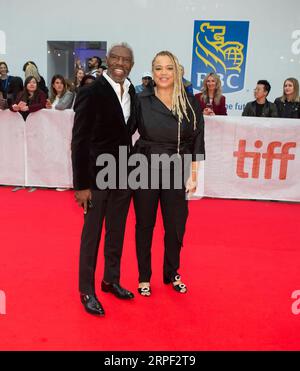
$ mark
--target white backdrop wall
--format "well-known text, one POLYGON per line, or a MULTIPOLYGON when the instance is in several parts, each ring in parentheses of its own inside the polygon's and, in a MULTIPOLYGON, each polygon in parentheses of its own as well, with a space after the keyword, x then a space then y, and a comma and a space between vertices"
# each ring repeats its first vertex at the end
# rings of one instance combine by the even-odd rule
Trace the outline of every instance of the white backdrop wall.
MULTIPOLYGON (((271 82, 272 88, 270 95, 270 101, 281 95, 283 79, 293 77, 300 79, 300 0, 268 0, 264 1, 226 0, 211 1, 195 0, 115 0, 111 1, 91 0, 84 2, 77 0, 70 1, 53 0, 49 2, 34 0, 0 0, 0 58, 8 63, 12 74, 23 76, 22 67, 25 60, 34 60, 39 67, 41 73, 47 80, 47 40, 64 41, 107 41, 109 45, 121 41, 127 41, 135 50, 135 64, 130 77, 135 84, 140 83, 141 74, 151 68, 151 60, 157 51, 167 49, 175 53, 185 67, 186 77, 190 80, 191 72, 194 20, 211 20, 250 21, 247 59, 244 90, 226 95, 227 104, 244 103, 253 99, 253 89, 258 79, 265 78, 271 82)), ((228 114, 241 115, 241 111, 231 110, 228 114)))

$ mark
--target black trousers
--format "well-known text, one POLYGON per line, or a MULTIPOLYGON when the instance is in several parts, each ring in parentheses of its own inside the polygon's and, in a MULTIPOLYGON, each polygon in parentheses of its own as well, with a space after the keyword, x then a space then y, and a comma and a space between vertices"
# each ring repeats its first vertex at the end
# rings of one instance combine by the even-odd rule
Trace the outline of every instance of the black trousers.
POLYGON ((180 265, 180 253, 183 241, 185 231, 185 227, 188 214, 188 207, 184 189, 139 189, 134 192, 134 204, 136 215, 136 246, 139 274, 139 282, 149 282, 152 274, 151 265, 151 250, 153 231, 155 225, 158 203, 160 202, 165 233, 164 238, 164 254, 163 273, 164 277, 173 280, 176 275, 180 265))
POLYGON ((79 289, 82 294, 95 294, 95 275, 99 245, 100 241, 104 218, 105 220, 105 237, 104 254, 105 258, 104 275, 103 279, 107 282, 115 283, 119 283, 120 277, 120 266, 123 244, 126 221, 132 193, 132 190, 92 190, 92 206, 84 217, 84 222, 81 239, 79 273, 79 289))

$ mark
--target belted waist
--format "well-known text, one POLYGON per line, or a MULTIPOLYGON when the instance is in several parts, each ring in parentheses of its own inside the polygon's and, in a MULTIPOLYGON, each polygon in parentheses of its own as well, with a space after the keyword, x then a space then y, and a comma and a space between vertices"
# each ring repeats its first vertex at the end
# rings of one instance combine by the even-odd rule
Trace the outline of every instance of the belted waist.
MULTIPOLYGON (((164 154, 162 153, 172 154, 177 153, 177 143, 163 142, 156 142, 149 140, 139 138, 136 143, 135 143, 133 152, 136 153, 144 153, 145 155, 154 154, 164 154)), ((179 152, 180 154, 184 154, 191 153, 191 142, 186 142, 186 141, 180 143, 179 152)))

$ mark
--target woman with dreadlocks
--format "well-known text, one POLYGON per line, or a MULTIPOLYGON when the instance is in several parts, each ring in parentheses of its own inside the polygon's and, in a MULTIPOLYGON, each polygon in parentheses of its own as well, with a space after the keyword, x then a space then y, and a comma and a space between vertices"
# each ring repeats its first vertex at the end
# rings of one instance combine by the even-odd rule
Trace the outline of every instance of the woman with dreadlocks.
POLYGON ((138 97, 137 110, 139 138, 134 147, 134 153, 145 155, 148 161, 148 185, 135 190, 134 195, 134 203, 136 215, 136 245, 139 275, 139 281, 138 292, 143 296, 151 296, 150 280, 151 276, 151 249, 153 232, 159 202, 160 202, 165 232, 164 245, 163 280, 166 285, 172 283, 173 288, 180 293, 187 293, 187 287, 182 281, 178 271, 180 263, 180 252, 183 240, 188 212, 186 193, 195 193, 197 185, 197 173, 199 164, 197 160, 204 159, 204 121, 200 106, 194 97, 187 96, 182 80, 182 74, 178 60, 173 54, 167 51, 162 51, 155 56, 152 63, 153 85, 142 92, 138 97), (167 156, 171 161, 160 161, 161 155, 167 156), (184 161, 185 155, 189 155, 189 162, 184 161))

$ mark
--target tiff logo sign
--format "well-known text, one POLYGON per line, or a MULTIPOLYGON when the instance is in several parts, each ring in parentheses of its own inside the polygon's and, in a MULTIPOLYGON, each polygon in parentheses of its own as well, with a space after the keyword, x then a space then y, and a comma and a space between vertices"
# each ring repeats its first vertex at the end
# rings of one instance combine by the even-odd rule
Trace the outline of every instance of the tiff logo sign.
POLYGON ((6 35, 4 31, 0 30, 0 54, 6 54, 6 35))
MULTIPOLYGON (((251 159, 252 165, 251 177, 255 179, 259 178, 261 166, 261 159, 265 160, 264 161, 264 179, 272 179, 273 163, 275 160, 280 162, 279 179, 284 180, 287 178, 288 162, 295 159, 295 155, 288 152, 292 148, 296 148, 296 142, 290 142, 284 143, 277 141, 272 142, 268 144, 266 152, 262 153, 259 151, 246 151, 246 140, 240 140, 239 143, 238 150, 233 152, 233 156, 237 158, 236 174, 241 178, 249 178, 249 173, 245 171, 245 159, 251 159), (280 149, 276 151, 275 153, 275 149, 280 149)), ((259 149, 262 148, 263 144, 262 140, 257 140, 254 144, 255 148, 259 149)))
POLYGON ((0 290, 0 315, 5 315, 6 313, 6 296, 4 291, 0 290))

